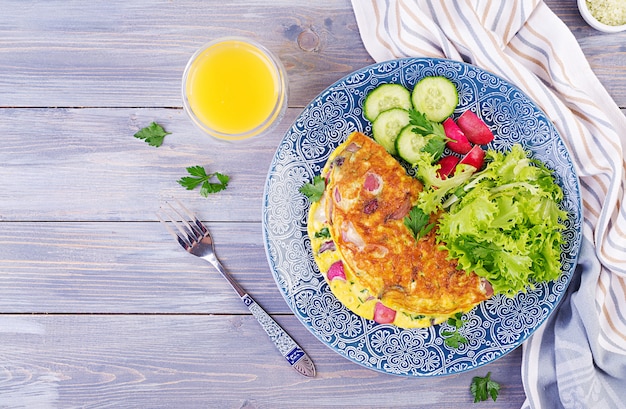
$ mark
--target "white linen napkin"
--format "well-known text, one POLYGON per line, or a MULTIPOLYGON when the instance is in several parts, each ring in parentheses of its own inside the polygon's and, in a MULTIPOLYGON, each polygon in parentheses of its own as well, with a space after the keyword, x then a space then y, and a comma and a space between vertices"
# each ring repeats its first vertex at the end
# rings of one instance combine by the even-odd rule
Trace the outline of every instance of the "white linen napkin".
POLYGON ((549 320, 524 343, 522 373, 526 397, 525 408, 602 408, 625 407, 626 397, 626 210, 625 179, 626 119, 592 71, 574 36, 564 23, 540 0, 497 1, 491 0, 429 1, 425 0, 351 0, 364 45, 376 62, 411 56, 445 58, 466 61, 503 77, 527 93, 552 119, 570 151, 581 182, 584 222, 584 239, 578 267, 565 299, 549 320))

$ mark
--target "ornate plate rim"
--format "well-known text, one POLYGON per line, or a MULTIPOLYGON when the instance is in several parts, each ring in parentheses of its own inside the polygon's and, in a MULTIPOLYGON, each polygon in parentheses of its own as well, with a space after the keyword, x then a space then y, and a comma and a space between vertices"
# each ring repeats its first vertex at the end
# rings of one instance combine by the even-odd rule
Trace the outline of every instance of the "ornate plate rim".
MULTIPOLYGON (((297 117, 279 144, 272 160, 265 182, 262 209, 262 227, 265 251, 272 275, 280 292, 291 309, 305 327, 324 344, 345 358, 370 369, 389 374, 411 377, 431 377, 457 374, 478 368, 499 359, 517 348, 538 328, 543 324, 558 306, 566 292, 576 267, 582 240, 582 202, 578 177, 569 152, 561 136, 543 111, 522 91, 504 79, 490 72, 464 62, 439 58, 430 58, 410 57, 372 64, 357 70, 343 77, 328 87, 314 98, 297 117), (271 188, 274 181, 273 172, 277 166, 286 166, 279 159, 281 148, 287 145, 288 138, 297 134, 297 124, 303 120, 315 103, 324 97, 348 84, 358 84, 360 76, 365 77, 365 73, 376 70, 389 71, 399 70, 397 82, 404 83, 403 75, 414 64, 423 64, 436 72, 436 66, 458 66, 470 73, 483 75, 500 83, 503 89, 510 90, 532 107, 537 116, 544 120, 549 134, 543 135, 556 146, 566 160, 565 164, 573 174, 568 180, 572 192, 570 214, 574 218, 567 230, 572 247, 567 255, 567 266, 562 266, 563 271, 559 280, 545 289, 548 296, 554 298, 548 309, 529 331, 518 335, 517 339, 499 350, 492 352, 477 362, 467 364, 462 361, 458 366, 439 368, 433 371, 423 371, 409 366, 402 370, 372 364, 371 352, 352 348, 340 342, 330 341, 313 327, 308 316, 304 316, 297 308, 294 293, 285 287, 281 281, 281 277, 274 259, 273 246, 286 244, 274 240, 269 228, 270 220, 269 212, 271 188), (557 283, 560 287, 560 292, 554 295, 551 288, 557 283), (370 356, 356 358, 359 353, 370 356)), ((360 318, 346 309, 347 312, 362 321, 363 337, 375 331, 401 334, 415 331, 405 330, 379 324, 360 318)), ((308 249, 306 264, 314 269, 312 277, 307 283, 308 291, 312 291, 319 295, 325 284, 319 271, 315 274, 317 268, 308 249)), ((300 244, 307 246, 306 223, 302 227, 301 218, 293 221, 300 224, 300 244)), ((422 346, 428 351, 431 344, 441 339, 432 327, 425 330, 433 341, 422 346)), ((362 112, 358 112, 364 129, 357 129, 363 131, 369 129, 363 116, 362 112)), ((298 195, 297 186, 290 186, 286 194, 298 195)), ((523 298, 534 291, 521 293, 512 299, 523 298)), ((310 167, 303 166, 309 170, 304 177, 311 179, 310 167)), ((502 297, 492 299, 494 303, 503 302, 502 297)), ((375 79, 371 79, 369 85, 374 86, 375 79)), ((308 201, 305 206, 305 213, 308 213, 308 201)), ((489 300, 482 303, 478 308, 482 308, 489 300)), ((447 356, 458 356, 455 351, 447 356)), ((297 160, 299 155, 294 155, 292 159, 297 160)), ((471 354, 474 350, 469 350, 464 353, 471 354)), ((557 174, 560 184, 564 183, 557 174)), ((480 342, 490 342, 479 338, 480 342)), ((419 346, 413 352, 421 350, 419 346)), ((477 95, 475 103, 479 100, 477 95)))

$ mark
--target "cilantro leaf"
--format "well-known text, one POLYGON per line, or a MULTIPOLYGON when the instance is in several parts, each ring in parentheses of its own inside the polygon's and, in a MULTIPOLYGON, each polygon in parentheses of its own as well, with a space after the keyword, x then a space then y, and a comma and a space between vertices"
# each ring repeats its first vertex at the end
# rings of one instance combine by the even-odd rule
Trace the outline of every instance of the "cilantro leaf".
POLYGON ((203 177, 207 177, 206 171, 204 167, 200 166, 193 166, 187 168, 188 173, 193 176, 196 177, 202 178, 203 177))
POLYGON ((409 109, 409 124, 414 125, 413 132, 424 135, 428 135, 433 133, 433 123, 426 118, 425 114, 414 109, 409 109))
POLYGON ((133 136, 139 139, 142 139, 146 142, 151 146, 158 147, 162 145, 165 136, 172 133, 165 131, 163 127, 155 122, 153 122, 149 125, 141 129, 133 136))
POLYGON ((299 192, 308 197, 311 202, 316 202, 320 200, 324 192, 326 185, 325 179, 320 175, 316 175, 311 183, 307 183, 299 188, 299 192))
POLYGON ((425 214, 419 207, 415 206, 410 210, 408 215, 403 220, 405 225, 413 234, 416 240, 426 235, 435 227, 435 223, 429 223, 429 215, 425 214))
POLYGON ((497 382, 490 380, 491 372, 488 372, 485 377, 474 377, 470 385, 470 390, 474 398, 474 403, 488 400, 489 395, 495 403, 499 393, 500 386, 497 382))
POLYGON ((194 166, 186 168, 186 169, 190 176, 181 177, 177 182, 188 190, 192 190, 201 185, 200 194, 206 198, 210 194, 216 193, 225 189, 228 185, 230 177, 218 172, 207 174, 205 168, 201 166, 194 166), (217 182, 213 181, 215 177, 217 182))

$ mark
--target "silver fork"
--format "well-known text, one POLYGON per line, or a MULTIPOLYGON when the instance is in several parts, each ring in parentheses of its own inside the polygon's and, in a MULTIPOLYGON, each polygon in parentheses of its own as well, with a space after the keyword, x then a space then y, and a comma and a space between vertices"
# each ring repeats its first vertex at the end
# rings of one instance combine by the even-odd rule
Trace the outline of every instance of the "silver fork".
POLYGON ((259 306, 249 294, 234 279, 224 268, 216 256, 212 237, 209 231, 203 223, 181 203, 177 200, 179 210, 167 202, 168 210, 161 208, 161 213, 167 216, 169 223, 164 220, 161 215, 157 214, 159 221, 165 226, 168 231, 186 251, 195 256, 202 258, 212 264, 230 284, 261 325, 280 352, 294 369, 304 376, 315 377, 315 368, 313 362, 300 346, 279 326, 263 308, 259 306), (183 222, 176 221, 179 217, 183 222), (176 231, 171 227, 175 227, 176 231))

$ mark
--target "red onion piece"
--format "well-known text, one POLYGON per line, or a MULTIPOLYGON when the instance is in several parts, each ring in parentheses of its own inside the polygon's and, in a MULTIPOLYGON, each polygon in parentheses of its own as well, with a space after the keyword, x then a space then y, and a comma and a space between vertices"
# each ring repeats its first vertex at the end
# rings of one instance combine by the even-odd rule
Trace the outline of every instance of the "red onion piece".
POLYGON ((410 200, 411 199, 407 197, 399 206, 399 207, 390 214, 387 216, 386 220, 400 220, 404 218, 409 212, 411 209, 412 205, 410 200))
POLYGON ((352 243, 352 244, 356 245, 359 249, 363 249, 365 246, 365 242, 356 230, 351 222, 346 222, 342 227, 342 239, 346 242, 352 243))
POLYGON ((323 243, 320 247, 318 254, 320 254, 326 251, 335 251, 336 249, 336 247, 334 241, 330 240, 323 243))
POLYGON ((342 202, 341 201, 341 195, 338 188, 335 188, 334 193, 335 202, 338 203, 342 202))
POLYGON ((491 297, 494 293, 492 285, 489 282, 489 281, 483 278, 481 280, 481 284, 484 289, 485 293, 485 294, 487 297, 491 297))
POLYGON ((357 152, 361 147, 362 146, 360 146, 354 142, 352 142, 344 149, 347 151, 353 153, 357 152))

